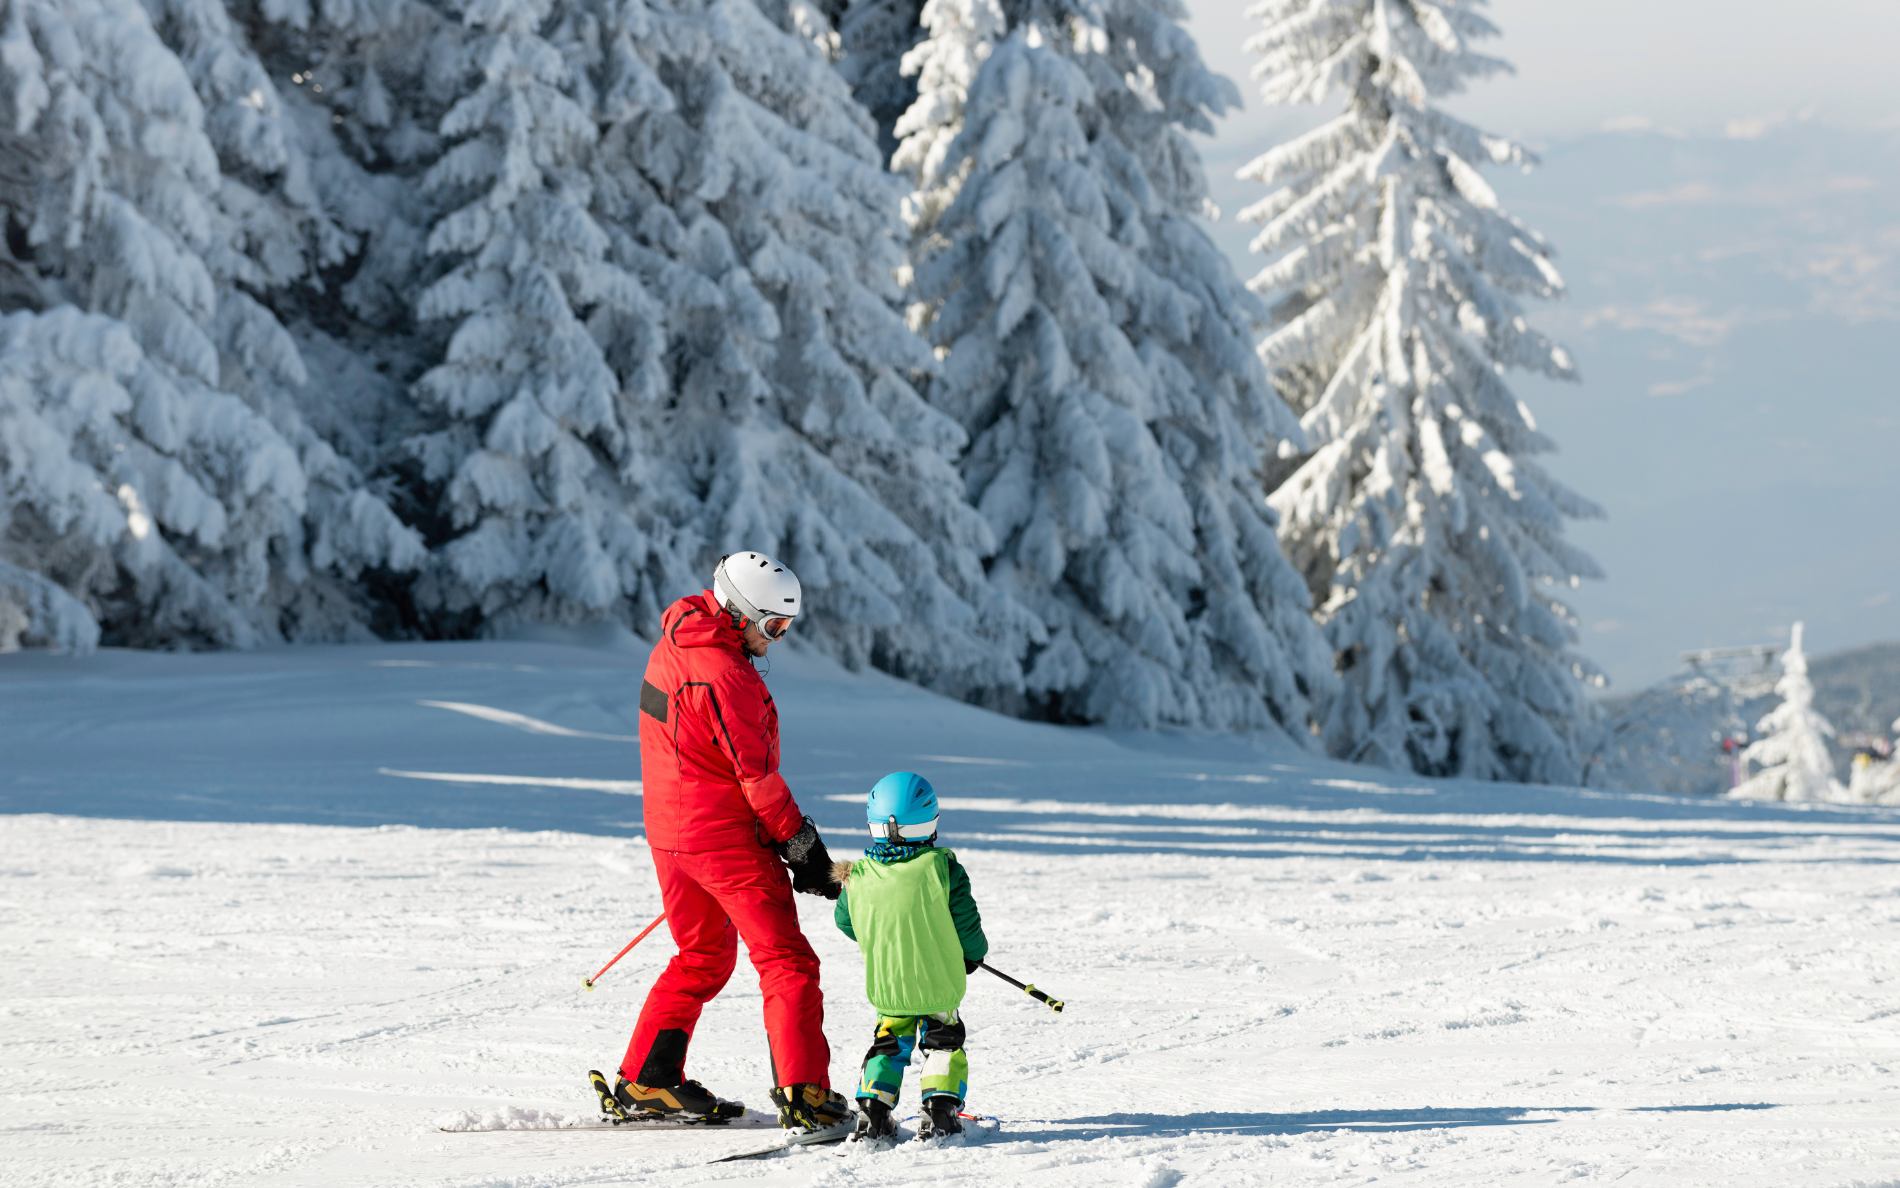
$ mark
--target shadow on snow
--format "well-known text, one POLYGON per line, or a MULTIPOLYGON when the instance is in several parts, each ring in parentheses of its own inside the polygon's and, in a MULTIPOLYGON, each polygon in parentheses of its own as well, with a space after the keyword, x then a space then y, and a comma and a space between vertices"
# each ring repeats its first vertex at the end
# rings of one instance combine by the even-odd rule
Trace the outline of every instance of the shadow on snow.
MULTIPOLYGON (((643 832, 631 695, 643 658, 585 657, 499 645, 471 651, 419 645, 410 653, 392 646, 173 659, 121 653, 80 674, 44 661, 1 677, 0 812, 208 822, 556 830, 621 838, 643 832)), ((1764 861, 1888 863, 1900 824, 1890 812, 1421 780, 1403 773, 1375 773, 1231 737, 1068 729, 1004 719, 874 676, 843 677, 810 661, 786 664, 775 684, 786 740, 784 770, 797 795, 841 852, 862 836, 861 792, 886 771, 909 767, 930 776, 944 800, 945 843, 1000 851, 1286 859, 1556 861, 1666 867, 1764 861), (1856 846, 1820 858, 1805 850, 1816 839, 1856 846)))
MULTIPOLYGON (((1175 1115, 1144 1113, 1120 1113, 1056 1120, 1050 1128, 1022 1132, 1025 1142, 1091 1140, 1109 1137, 1173 1137, 1201 1134, 1281 1135, 1323 1131, 1395 1132, 1485 1126, 1548 1124, 1562 1120, 1557 1115, 1601 1112, 1594 1107, 1423 1107, 1380 1110, 1337 1110, 1300 1113, 1244 1113, 1210 1112, 1175 1115)), ((1719 1103, 1711 1104, 1632 1107, 1628 1113, 1752 1111, 1780 1108, 1770 1103, 1719 1103)))

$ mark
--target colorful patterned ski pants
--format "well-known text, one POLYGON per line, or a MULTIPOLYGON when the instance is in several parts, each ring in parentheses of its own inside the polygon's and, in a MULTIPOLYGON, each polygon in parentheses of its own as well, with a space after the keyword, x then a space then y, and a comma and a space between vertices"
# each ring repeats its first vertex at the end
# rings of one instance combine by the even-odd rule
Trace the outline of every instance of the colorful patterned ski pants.
POLYGON ((897 1104, 905 1070, 915 1048, 925 1053, 920 1081, 922 1097, 953 1096, 961 1104, 967 1097, 968 1062, 964 1049, 966 1031, 958 1011, 912 1017, 879 1016, 874 1040, 865 1058, 861 1081, 855 1096, 860 1099, 878 1098, 893 1107, 897 1104))

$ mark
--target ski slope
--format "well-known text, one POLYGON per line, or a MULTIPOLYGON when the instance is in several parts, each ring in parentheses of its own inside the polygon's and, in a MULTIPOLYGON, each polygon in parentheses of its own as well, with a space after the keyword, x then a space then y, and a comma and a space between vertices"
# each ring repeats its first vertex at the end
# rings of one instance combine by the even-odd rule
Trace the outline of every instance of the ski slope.
MULTIPOLYGON (((1003 1121, 961 1145, 871 1153, 831 1149, 707 1167, 761 1132, 439 1131, 439 1125, 555 1126, 592 1117, 585 1069, 615 1067, 648 981, 671 949, 662 930, 584 994, 579 984, 659 910, 640 824, 634 710, 643 650, 612 640, 322 648, 245 655, 0 656, 0 1180, 9 1185, 928 1185, 1435 1184, 1900 1185, 1900 818, 1888 810, 1767 806, 1414 780, 1313 760, 1286 744, 1052 728, 1004 720, 805 656, 775 656, 769 680, 782 713, 787 777, 840 856, 855 852, 862 791, 888 769, 922 770, 944 794, 944 833, 969 868, 998 966, 1069 1001, 1059 1017, 994 978, 971 982, 971 1106, 1003 1121)), ((769 1078, 756 985, 745 962, 703 1020, 688 1071, 719 1091, 763 1106, 769 1078)), ((834 1080, 849 1085, 870 1034, 855 947, 831 927, 827 902, 799 899, 823 966, 834 1080)))

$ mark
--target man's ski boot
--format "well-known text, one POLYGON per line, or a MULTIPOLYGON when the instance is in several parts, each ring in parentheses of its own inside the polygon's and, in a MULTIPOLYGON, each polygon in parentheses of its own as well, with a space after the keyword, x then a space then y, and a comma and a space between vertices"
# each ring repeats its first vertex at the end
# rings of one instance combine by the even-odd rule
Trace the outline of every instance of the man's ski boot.
POLYGON ((837 1092, 827 1090, 814 1083, 804 1083, 775 1088, 771 1093, 771 1099, 777 1107, 780 1124, 783 1128, 810 1131, 828 1130, 850 1120, 854 1114, 850 1102, 837 1092))
POLYGON ((924 1100, 917 1135, 918 1140, 936 1139, 962 1133, 963 1127, 960 1117, 962 1102, 952 1095, 936 1095, 924 1100))
POLYGON ((896 1124, 891 1107, 879 1098, 859 1098, 857 1103, 860 1111, 852 1141, 857 1142, 891 1139, 896 1133, 896 1124))
POLYGON ((590 1069, 590 1080, 599 1098, 603 1117, 615 1123, 664 1120, 690 1124, 721 1125, 744 1114, 743 1103, 718 1098, 696 1081, 686 1080, 678 1086, 661 1087, 638 1085, 619 1075, 611 1091, 600 1072, 590 1069))

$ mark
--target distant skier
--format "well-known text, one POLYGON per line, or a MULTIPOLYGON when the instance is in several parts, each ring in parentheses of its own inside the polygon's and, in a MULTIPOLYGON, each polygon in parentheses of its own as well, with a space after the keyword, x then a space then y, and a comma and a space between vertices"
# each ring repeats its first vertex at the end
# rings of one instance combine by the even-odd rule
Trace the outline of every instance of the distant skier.
POLYGON ((958 1117, 967 1094, 966 1028, 959 1011, 967 979, 987 953, 987 943, 967 875, 952 851, 934 846, 938 830, 938 802, 931 784, 919 774, 895 771, 877 782, 867 797, 867 823, 873 840, 862 860, 836 864, 836 878, 843 887, 833 914, 838 927, 860 944, 866 964, 866 993, 879 1016, 856 1096, 860 1110, 856 1138, 883 1138, 895 1132, 892 1114, 914 1046, 925 1053, 920 1081, 923 1104, 920 1138, 956 1133, 963 1129, 958 1117))
POLYGON ((850 1103, 830 1087, 818 961, 798 922, 793 891, 836 897, 828 851, 778 771, 780 754, 777 708, 752 662, 786 634, 801 609, 801 586, 791 571, 759 552, 722 557, 714 572, 713 588, 675 602, 662 616, 662 634, 649 659, 640 698, 640 737, 645 827, 670 931, 680 950, 652 986, 628 1046, 611 1099, 622 1115, 737 1115, 737 1103, 722 1101, 685 1075, 686 1053, 703 1006, 723 988, 733 971, 740 938, 759 974, 778 1118, 787 1128, 820 1129, 850 1118, 850 1103))

